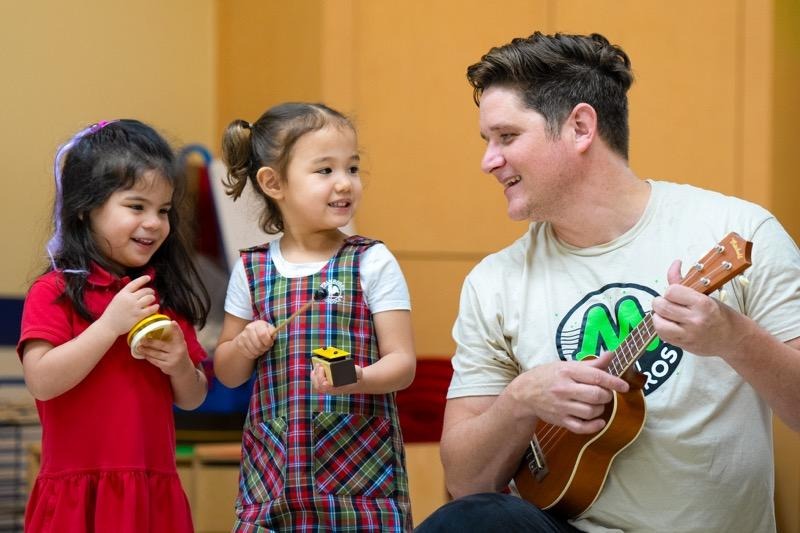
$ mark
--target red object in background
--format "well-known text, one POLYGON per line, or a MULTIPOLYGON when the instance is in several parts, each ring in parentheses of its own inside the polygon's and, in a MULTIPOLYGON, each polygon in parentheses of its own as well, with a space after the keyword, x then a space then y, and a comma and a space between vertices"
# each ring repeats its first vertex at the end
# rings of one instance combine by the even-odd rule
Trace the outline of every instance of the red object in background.
POLYGON ((198 168, 196 207, 196 223, 195 246, 197 252, 213 260, 222 260, 222 244, 211 189, 208 166, 203 166, 198 168))
POLYGON ((404 442, 439 442, 441 435, 447 390, 449 386, 453 371, 449 358, 418 358, 415 378, 412 384, 406 389, 397 392, 396 399, 404 442))

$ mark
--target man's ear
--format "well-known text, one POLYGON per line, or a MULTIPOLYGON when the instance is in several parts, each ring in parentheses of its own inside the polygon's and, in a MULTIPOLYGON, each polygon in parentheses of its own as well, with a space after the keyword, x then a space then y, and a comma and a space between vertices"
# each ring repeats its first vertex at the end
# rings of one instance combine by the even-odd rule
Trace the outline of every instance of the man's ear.
POLYGON ((283 198, 284 193, 279 175, 273 168, 264 166, 257 171, 256 178, 260 188, 264 194, 276 200, 279 200, 283 198))
POLYGON ((572 137, 576 149, 581 153, 585 152, 592 144, 597 133, 597 114, 594 108, 590 105, 586 103, 580 103, 575 106, 567 119, 566 124, 572 137))

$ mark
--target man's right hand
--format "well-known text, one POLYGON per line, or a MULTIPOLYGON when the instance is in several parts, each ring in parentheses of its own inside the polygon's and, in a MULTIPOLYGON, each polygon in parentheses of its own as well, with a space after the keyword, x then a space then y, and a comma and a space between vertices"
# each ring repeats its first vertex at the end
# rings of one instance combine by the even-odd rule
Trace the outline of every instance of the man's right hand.
POLYGON ((533 416, 548 423, 563 427, 574 433, 588 434, 600 431, 606 423, 601 417, 607 403, 613 399, 613 392, 628 392, 629 386, 627 382, 608 373, 606 369, 611 360, 611 352, 606 352, 596 359, 579 362, 557 362, 541 365, 520 375, 511 382, 509 389, 522 415, 533 416))

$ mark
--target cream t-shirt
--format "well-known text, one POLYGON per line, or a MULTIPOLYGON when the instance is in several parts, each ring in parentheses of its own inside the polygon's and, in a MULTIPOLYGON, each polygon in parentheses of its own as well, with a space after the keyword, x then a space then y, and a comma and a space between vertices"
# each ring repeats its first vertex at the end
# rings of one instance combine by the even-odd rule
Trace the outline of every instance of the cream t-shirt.
MULTIPOLYGON (((665 290, 667 269, 674 259, 682 259, 684 272, 732 230, 752 242, 752 266, 744 273, 748 282, 738 278, 724 285, 725 303, 750 317, 783 342, 800 336, 800 254, 795 244, 769 211, 745 201, 689 186, 651 180, 652 195, 640 221, 624 235, 604 245, 580 249, 559 242, 547 223, 533 223, 524 237, 478 264, 466 278, 453 334, 457 347, 448 398, 498 394, 521 372, 550 361, 573 360, 612 349, 651 306, 652 298, 665 290)), ((648 416, 640 437, 616 457, 602 492, 591 508, 572 523, 580 530, 642 532, 775 531, 771 410, 739 375, 719 357, 700 357, 659 340, 637 363, 648 379, 645 389, 648 416)))

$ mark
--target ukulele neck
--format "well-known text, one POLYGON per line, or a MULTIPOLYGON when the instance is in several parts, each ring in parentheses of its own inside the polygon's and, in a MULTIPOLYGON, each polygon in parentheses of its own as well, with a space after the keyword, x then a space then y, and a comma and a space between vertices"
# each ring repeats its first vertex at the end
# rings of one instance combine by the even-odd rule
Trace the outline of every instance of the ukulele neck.
POLYGON ((647 347, 657 335, 652 320, 652 311, 648 311, 644 316, 641 322, 634 327, 629 334, 613 352, 612 358, 607 371, 614 376, 622 376, 641 356, 645 351, 647 347))

